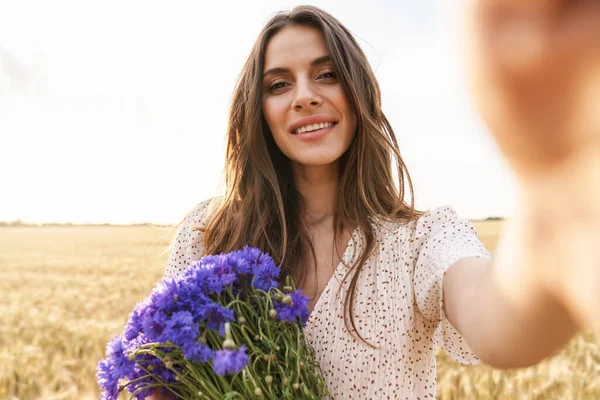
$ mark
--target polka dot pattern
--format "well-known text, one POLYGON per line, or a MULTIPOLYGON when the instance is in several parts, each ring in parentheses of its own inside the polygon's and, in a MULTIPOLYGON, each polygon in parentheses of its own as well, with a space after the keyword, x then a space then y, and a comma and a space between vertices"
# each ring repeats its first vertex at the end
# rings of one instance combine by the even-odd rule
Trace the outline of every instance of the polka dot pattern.
MULTIPOLYGON (((377 251, 368 259, 358 279, 354 308, 355 325, 362 337, 377 348, 372 348, 349 333, 345 326, 343 316, 343 301, 349 288, 351 276, 341 285, 347 267, 340 262, 309 317, 305 330, 307 340, 314 349, 329 389, 335 399, 436 399, 436 345, 440 346, 453 358, 461 363, 474 364, 479 361, 461 336, 445 318, 443 312, 442 283, 444 274, 453 263, 467 257, 492 258, 479 239, 471 221, 459 219, 452 206, 442 206, 429 211, 417 221, 410 224, 379 222, 373 224, 377 239, 377 251), (411 238, 411 230, 416 224, 416 231, 411 238)), ((182 227, 175 240, 165 275, 176 276, 182 273, 190 261, 201 257, 202 246, 190 244, 199 239, 196 234, 182 227)), ((358 227, 353 233, 342 258, 348 264, 356 261, 363 246, 363 237, 358 227)), ((190 222, 198 224, 207 206, 201 202, 189 216, 190 222)))
POLYGON ((171 249, 164 277, 177 277, 182 275, 192 261, 198 260, 204 256, 204 251, 203 234, 191 228, 194 226, 205 226, 204 216, 212 199, 208 199, 201 202, 194 207, 188 214, 177 232, 171 245, 171 249))

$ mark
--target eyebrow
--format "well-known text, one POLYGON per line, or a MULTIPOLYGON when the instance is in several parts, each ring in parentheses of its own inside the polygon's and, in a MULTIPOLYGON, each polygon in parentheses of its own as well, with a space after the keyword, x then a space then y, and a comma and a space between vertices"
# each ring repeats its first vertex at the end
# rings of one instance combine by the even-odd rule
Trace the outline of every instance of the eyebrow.
MULTIPOLYGON (((263 78, 270 74, 287 73, 291 71, 287 68, 281 67, 277 67, 268 70, 263 73, 263 78)), ((329 55, 324 55, 326 56, 322 56, 315 59, 310 63, 311 67, 325 63, 331 61, 331 59, 329 55)))

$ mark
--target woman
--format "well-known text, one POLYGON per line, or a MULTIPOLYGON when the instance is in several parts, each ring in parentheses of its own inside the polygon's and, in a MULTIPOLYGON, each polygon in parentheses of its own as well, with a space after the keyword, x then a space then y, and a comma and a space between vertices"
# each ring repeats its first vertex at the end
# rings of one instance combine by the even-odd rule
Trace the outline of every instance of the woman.
MULTIPOLYGON (((329 14, 315 7, 303 6, 271 18, 262 31, 244 67, 233 96, 228 136, 225 197, 202 202, 188 214, 174 241, 165 276, 181 275, 190 262, 207 254, 230 251, 249 244, 268 252, 311 298, 306 334, 317 355, 329 389, 336 399, 435 398, 435 343, 443 347, 450 356, 463 363, 483 362, 501 368, 532 366, 564 345, 577 330, 593 299, 572 296, 575 278, 564 280, 567 260, 548 258, 548 254, 567 258, 580 249, 570 237, 562 248, 545 247, 547 243, 556 244, 558 223, 573 228, 573 232, 583 232, 579 215, 572 215, 570 197, 557 195, 564 187, 579 195, 582 216, 595 217, 596 204, 584 187, 593 180, 595 153, 587 157, 590 146, 582 146, 578 136, 588 115, 554 107, 549 122, 544 106, 558 104, 547 97, 549 91, 570 89, 581 82, 559 80, 570 68, 544 66, 549 48, 528 43, 516 63, 505 50, 516 40, 533 33, 525 29, 515 33, 515 27, 545 27, 532 35, 549 34, 567 14, 552 1, 520 2, 500 1, 475 2, 469 7, 472 26, 472 81, 480 109, 522 185, 521 210, 503 236, 494 262, 479 240, 471 222, 459 219, 450 205, 421 213, 412 206, 412 187, 392 129, 382 111, 378 84, 363 52, 347 29, 329 14), (400 191, 394 189, 392 155, 396 160, 400 191), (404 202, 405 177, 411 192, 411 203, 404 202), (538 274, 539 262, 546 262, 544 274, 538 274), (515 24, 526 17, 529 24, 515 24)), ((594 267, 583 257, 579 277, 593 278, 594 267)), ((586 233, 598 236, 598 220, 587 220, 586 233)))

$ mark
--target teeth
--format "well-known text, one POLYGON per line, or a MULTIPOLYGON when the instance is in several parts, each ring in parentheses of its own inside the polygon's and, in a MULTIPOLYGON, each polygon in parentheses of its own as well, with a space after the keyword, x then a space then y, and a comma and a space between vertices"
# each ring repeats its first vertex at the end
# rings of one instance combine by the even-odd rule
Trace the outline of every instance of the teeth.
POLYGON ((314 124, 308 125, 295 130, 294 133, 298 134, 299 133, 303 133, 308 132, 327 127, 333 126, 334 124, 330 122, 326 123, 324 123, 314 124))

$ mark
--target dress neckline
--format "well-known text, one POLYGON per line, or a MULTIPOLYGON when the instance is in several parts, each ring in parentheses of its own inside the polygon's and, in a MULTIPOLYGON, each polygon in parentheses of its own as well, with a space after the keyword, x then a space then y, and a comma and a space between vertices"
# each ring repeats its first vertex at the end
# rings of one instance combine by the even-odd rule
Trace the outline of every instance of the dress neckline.
POLYGON ((337 276, 340 269, 345 267, 344 263, 348 263, 348 255, 349 251, 352 247, 352 242, 353 244, 355 234, 359 232, 359 227, 356 227, 352 233, 344 251, 343 255, 335 269, 331 277, 323 290, 319 295, 319 297, 308 317, 306 325, 307 327, 314 319, 315 314, 318 313, 324 300, 322 295, 328 292, 334 281, 338 279, 337 276))

